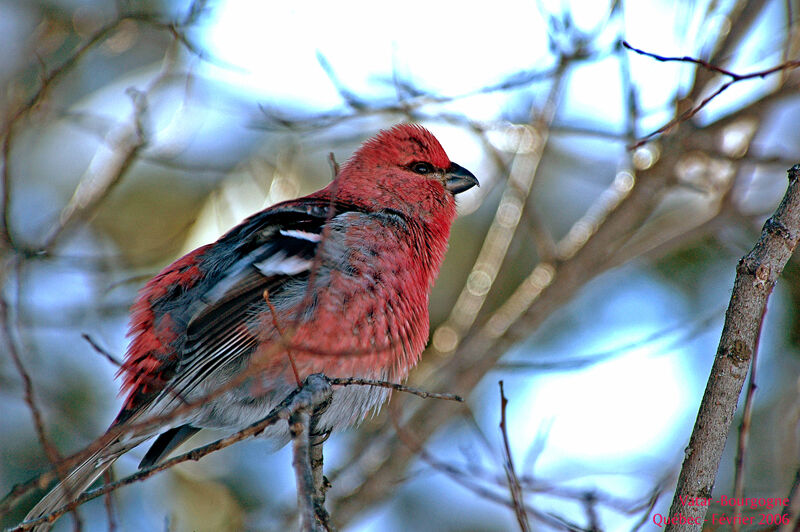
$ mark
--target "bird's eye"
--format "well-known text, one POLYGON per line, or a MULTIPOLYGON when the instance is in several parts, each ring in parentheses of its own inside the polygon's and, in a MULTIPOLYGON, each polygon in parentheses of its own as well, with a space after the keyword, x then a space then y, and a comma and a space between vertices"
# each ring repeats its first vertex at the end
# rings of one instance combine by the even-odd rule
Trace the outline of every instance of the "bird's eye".
POLYGON ((419 162, 412 164, 411 169, 414 172, 420 174, 428 174, 434 172, 434 167, 430 163, 424 162, 419 162))

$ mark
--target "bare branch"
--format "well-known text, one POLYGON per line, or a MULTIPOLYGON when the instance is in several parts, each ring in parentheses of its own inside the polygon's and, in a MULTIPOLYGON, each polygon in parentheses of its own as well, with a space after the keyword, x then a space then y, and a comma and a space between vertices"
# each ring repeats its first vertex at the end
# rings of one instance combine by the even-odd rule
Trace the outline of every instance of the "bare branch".
POLYGON ((724 446, 730 426, 755 348, 768 298, 787 261, 791 256, 800 238, 800 164, 789 169, 789 185, 785 196, 774 214, 764 225, 760 239, 752 250, 737 264, 737 274, 718 350, 688 447, 670 512, 671 517, 680 513, 699 524, 669 524, 667 530, 685 531, 700 530, 707 508, 702 506, 683 506, 680 499, 710 497, 724 446))
POLYGON ((291 415, 288 421, 293 442, 293 457, 292 464, 295 471, 298 505, 300 516, 300 529, 304 532, 314 532, 320 530, 317 524, 314 505, 315 493, 313 475, 311 470, 310 443, 309 435, 310 429, 310 415, 304 408, 298 410, 291 415))

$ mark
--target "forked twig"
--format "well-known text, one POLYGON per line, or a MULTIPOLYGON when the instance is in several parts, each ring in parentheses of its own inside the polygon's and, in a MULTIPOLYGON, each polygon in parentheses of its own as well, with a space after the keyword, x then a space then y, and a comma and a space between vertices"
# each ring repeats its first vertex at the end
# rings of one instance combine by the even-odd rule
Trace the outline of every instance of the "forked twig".
POLYGON ((621 44, 626 48, 638 54, 646 56, 662 62, 680 62, 696 64, 708 70, 731 78, 699 103, 679 115, 663 126, 639 139, 632 147, 632 149, 638 148, 657 135, 668 132, 681 123, 693 117, 709 103, 735 83, 745 80, 757 78, 764 78, 772 74, 789 70, 800 67, 800 60, 785 61, 778 65, 765 69, 745 74, 739 74, 699 59, 688 56, 662 56, 636 48, 623 40, 621 44))

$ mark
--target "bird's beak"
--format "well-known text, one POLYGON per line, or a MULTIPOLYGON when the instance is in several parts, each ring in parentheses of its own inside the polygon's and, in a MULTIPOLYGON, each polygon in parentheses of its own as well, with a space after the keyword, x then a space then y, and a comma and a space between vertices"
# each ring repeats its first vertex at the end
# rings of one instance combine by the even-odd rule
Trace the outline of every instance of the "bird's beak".
POLYGON ((446 172, 444 179, 444 185, 447 190, 454 195, 461 193, 475 186, 479 186, 479 183, 476 177, 468 170, 455 163, 451 163, 446 172))

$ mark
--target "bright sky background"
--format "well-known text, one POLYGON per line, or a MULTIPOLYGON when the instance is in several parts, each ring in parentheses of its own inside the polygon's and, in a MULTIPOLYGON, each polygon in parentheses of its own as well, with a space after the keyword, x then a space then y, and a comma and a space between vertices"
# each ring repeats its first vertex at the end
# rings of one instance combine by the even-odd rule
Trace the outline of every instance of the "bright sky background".
MULTIPOLYGON (((222 0, 209 3, 212 13, 194 35, 223 65, 193 62, 196 72, 221 83, 256 115, 259 104, 294 109, 309 116, 341 107, 342 99, 318 60, 323 55, 347 89, 366 99, 394 99, 395 90, 391 82, 394 73, 428 91, 450 96, 465 95, 521 71, 548 71, 554 66, 540 9, 557 15, 567 5, 579 30, 592 33, 605 22, 609 1, 510 0, 450 2, 411 0, 404 2, 269 2, 261 0, 222 0)), ((631 266, 622 271, 612 273, 614 282, 591 284, 528 342, 511 351, 507 358, 518 360, 532 353, 541 359, 574 358, 632 344, 675 326, 675 334, 644 342, 620 356, 579 370, 556 372, 490 373, 470 398, 478 420, 495 442, 499 442, 497 379, 506 378, 513 452, 519 463, 524 463, 539 433, 548 430, 547 446, 536 463, 536 473, 555 480, 566 474, 575 485, 591 486, 630 498, 642 497, 653 486, 634 479, 638 468, 661 472, 678 460, 694 416, 707 369, 698 372, 697 358, 716 349, 715 333, 675 342, 693 323, 684 323, 688 304, 653 277, 631 266), (572 320, 582 334, 547 339, 547 329, 572 320)), ((261 141, 261 132, 230 122, 235 113, 224 107, 236 98, 211 94, 203 106, 184 105, 182 85, 174 98, 152 112, 156 133, 148 153, 178 153, 193 143, 208 151, 208 157, 234 157, 261 141)), ((709 2, 625 1, 624 33, 632 45, 666 55, 697 55, 714 31, 725 30, 719 18, 702 28, 687 14, 701 12, 709 2)), ((624 113, 619 58, 614 54, 581 63, 570 72, 555 122, 611 132, 622 132, 624 113)), ((627 54, 643 110, 639 134, 663 125, 678 87, 690 82, 690 67, 627 54)), ((246 215, 300 191, 287 181, 265 193, 246 180, 229 179, 218 196, 230 198, 231 218, 223 223, 210 203, 186 247, 191 248, 211 240, 246 215)), ((161 65, 132 73, 86 99, 87 108, 125 117, 130 111, 130 99, 120 96, 130 86, 144 87, 161 65)), ((478 121, 499 122, 514 97, 505 92, 462 98, 446 107, 478 121)), ((473 170, 487 166, 473 138, 455 127, 429 124, 453 159, 473 170)), ((64 297, 67 289, 78 290, 70 297, 79 302, 91 297, 44 270, 39 281, 30 283, 37 302, 64 297), (52 287, 55 278, 64 286, 52 287)), ((264 490, 271 488, 277 477, 256 450, 243 445, 241 460, 248 460, 264 490)), ((388 530, 384 507, 351 530, 388 530)), ((64 130, 55 129, 37 141, 44 149, 63 150, 64 130)), ((596 40, 608 48, 623 30, 611 23, 596 40)), ((758 54, 747 62, 771 62, 775 44, 766 39, 758 54)), ((425 488, 450 493, 450 480, 425 476, 425 488)), ((725 298, 729 291, 729 278, 717 275, 707 283, 725 298)), ((86 158, 97 157, 98 137, 87 134, 86 158)), ((40 157, 33 165, 84 163, 76 155, 74 161, 40 157)), ((434 441, 432 450, 447 461, 451 448, 434 441)), ((506 130, 501 127, 490 139, 502 144, 506 130)), ((292 481, 287 459, 279 477, 292 481)), ((563 512, 558 501, 536 501, 563 512)), ((721 106, 743 96, 737 88, 721 106)), ((539 98, 548 87, 544 83, 532 91, 539 98)), ((154 478, 154 498, 165 487, 154 478)), ((763 18, 779 16, 775 8, 764 11, 763 18)), ((19 204, 42 203, 41 195, 19 204)), ((36 168, 46 176, 60 169, 36 168)), ((464 502, 448 500, 450 510, 464 502)), ((116 336, 123 343, 124 323, 116 336)), ((212 467, 220 457, 203 460, 212 467)), ((506 509, 486 503, 496 511, 508 513, 506 509)), ((336 455, 335 440, 327 452, 336 455)), ((114 369, 107 369, 110 386, 114 369)), ((54 332, 52 342, 64 341, 54 332)))

